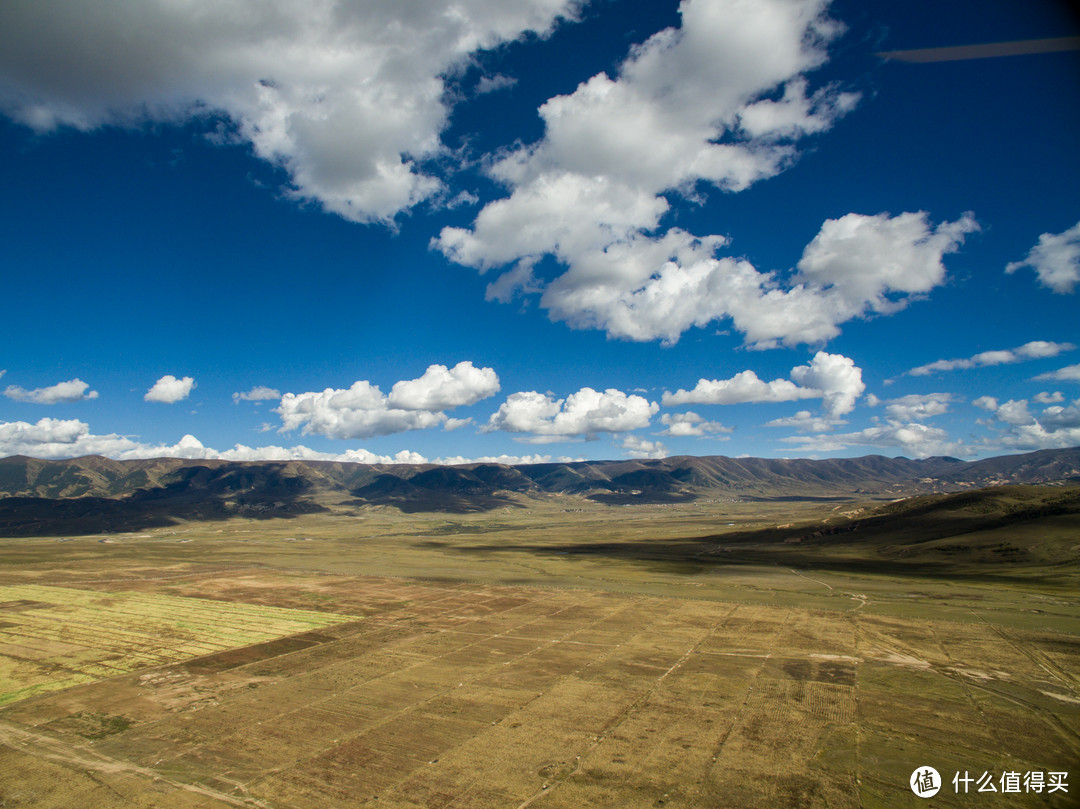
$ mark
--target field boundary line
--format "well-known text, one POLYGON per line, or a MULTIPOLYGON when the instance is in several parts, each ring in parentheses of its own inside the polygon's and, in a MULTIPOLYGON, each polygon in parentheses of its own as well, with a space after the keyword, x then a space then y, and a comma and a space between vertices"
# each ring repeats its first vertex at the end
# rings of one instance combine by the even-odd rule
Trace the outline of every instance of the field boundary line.
POLYGON ((733 606, 724 616, 713 624, 707 632, 696 641, 691 646, 679 659, 662 674, 642 693, 609 722, 577 759, 577 763, 572 770, 552 784, 542 787, 515 808, 525 809, 537 800, 552 792, 575 775, 582 767, 589 756, 610 736, 612 732, 626 721, 636 709, 647 703, 657 689, 665 679, 684 664, 699 648, 705 641, 713 636, 719 627, 723 625, 738 608, 733 606))
MULTIPOLYGON (((742 702, 732 719, 723 737, 713 750, 710 759, 701 778, 696 785, 699 796, 702 790, 702 783, 717 763, 725 746, 746 710, 754 690, 754 686, 760 678, 773 653, 769 652, 763 656, 761 663, 748 683, 742 702)), ((792 612, 791 608, 786 608, 784 614, 784 619, 781 625, 776 630, 774 637, 778 636, 788 624, 791 618, 792 612)))
POLYGON ((157 581, 181 578, 205 578, 243 570, 257 570, 262 571, 266 569, 260 566, 247 565, 238 567, 218 568, 214 570, 205 572, 189 572, 180 574, 159 576, 133 576, 103 579, 87 579, 56 581, 51 580, 32 582, 39 585, 63 587, 73 584, 86 584, 109 583, 127 581, 157 581))
POLYGON ((1054 678, 1061 681, 1075 697, 1077 693, 1073 679, 1051 659, 1041 660, 1035 651, 1026 648, 1002 628, 989 622, 972 608, 970 612, 1018 651, 1044 670, 1054 678))
MULTIPOLYGON (((497 633, 483 635, 475 633, 477 639, 431 658, 425 658, 403 668, 377 675, 346 689, 345 692, 369 687, 372 683, 385 678, 395 676, 493 638, 509 636, 520 628, 568 610, 577 604, 566 606, 546 615, 536 617, 519 626, 497 633)), ((383 726, 420 705, 436 700, 455 690, 457 686, 452 686, 427 699, 401 709, 371 724, 367 729, 337 740, 339 743, 348 738, 358 737, 372 730, 383 726)), ((246 786, 250 786, 277 773, 299 766, 303 762, 316 758, 337 746, 331 745, 326 748, 312 753, 307 756, 280 767, 269 768, 247 782, 246 786)), ((344 692, 334 692, 318 700, 284 713, 279 716, 302 712, 308 709, 333 700, 344 692)), ((561 638, 542 642, 535 648, 519 656, 513 660, 521 659, 535 653, 542 647, 561 642, 561 638)), ((177 758, 201 747, 202 743, 188 745, 169 759, 177 758)), ((298 649, 274 657, 283 658, 303 652, 307 649, 298 649)), ((262 720, 253 720, 239 727, 257 726, 262 724, 262 720)), ((435 599, 425 604, 435 604, 452 597, 452 593, 441 598, 435 599)), ((424 632, 397 640, 403 642, 423 636, 424 632)), ((240 669, 263 661, 254 661, 235 668, 240 669)), ((448 631, 443 629, 429 629, 428 632, 437 633, 448 631)), ((518 605, 503 612, 510 612, 526 605, 518 605)), ((540 604, 555 596, 549 595, 546 599, 537 599, 540 604)), ((371 619, 364 619, 374 626, 380 626, 371 619)), ((381 626, 389 628, 393 626, 392 622, 381 626)), ((476 674, 470 681, 478 678, 482 675, 476 674)), ((589 626, 602 619, 595 619, 589 626)), ((567 635, 582 630, 577 629, 567 635)), ((501 665, 508 661, 499 661, 501 665)), ((477 616, 477 620, 485 616, 477 616)))
MULTIPOLYGON (((599 623, 612 617, 611 615, 601 615, 559 637, 539 642, 534 648, 517 656, 509 661, 499 661, 493 668, 522 660, 548 648, 567 642, 566 638, 589 629, 599 623)), ((350 738, 356 738, 381 727, 422 706, 437 700, 454 691, 457 687, 451 686, 417 703, 404 707, 376 722, 366 729, 355 734, 350 738)), ((519 711, 544 696, 559 682, 608 657, 628 641, 624 641, 613 646, 602 656, 592 659, 572 672, 558 676, 545 690, 535 694, 510 712, 519 711)), ((248 782, 248 786, 254 787, 257 782, 276 774, 298 766, 303 762, 316 758, 332 748, 328 747, 282 767, 274 768, 248 782)), ((545 616, 540 616, 520 626, 527 626, 578 606, 573 603, 545 616)), ((522 627, 518 626, 503 632, 487 635, 484 640, 501 637, 513 637, 513 633, 522 627)), ((482 682, 488 670, 481 670, 467 678, 464 682, 482 682)), ((375 677, 348 690, 365 687, 376 680, 399 673, 394 672, 375 677)), ((631 637, 637 637, 664 617, 667 613, 658 617, 631 637)), ((411 776, 414 771, 410 772, 386 787, 387 792, 411 776)), ((437 656, 434 660, 481 642, 479 640, 437 656)), ((403 671, 424 665, 430 661, 425 659, 399 671, 403 671)), ((317 705, 332 699, 338 694, 333 694, 311 705, 317 705)), ((626 606, 617 612, 622 612, 630 608, 626 606)))

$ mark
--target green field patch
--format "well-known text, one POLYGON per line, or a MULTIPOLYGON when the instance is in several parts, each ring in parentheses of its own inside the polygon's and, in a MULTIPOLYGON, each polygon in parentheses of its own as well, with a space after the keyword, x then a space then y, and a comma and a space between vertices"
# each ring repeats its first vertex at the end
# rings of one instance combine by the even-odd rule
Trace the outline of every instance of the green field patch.
MULTIPOLYGON (((318 629, 356 620, 356 616, 287 608, 268 607, 190 597, 130 592, 91 591, 41 585, 0 586, 0 706, 34 695, 150 667, 262 644, 261 652, 251 659, 262 659, 270 652, 283 653, 319 643, 318 629), (290 644, 286 637, 309 632, 308 638, 290 644)), ((245 661, 245 655, 238 654, 237 665, 245 661)))

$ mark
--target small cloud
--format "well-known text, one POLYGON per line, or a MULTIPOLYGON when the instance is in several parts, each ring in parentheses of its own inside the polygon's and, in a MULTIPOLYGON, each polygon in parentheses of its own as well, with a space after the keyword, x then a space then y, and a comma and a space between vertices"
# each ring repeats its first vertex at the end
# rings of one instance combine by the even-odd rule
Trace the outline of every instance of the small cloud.
POLYGON ((948 412, 948 406, 955 398, 949 393, 931 393, 929 394, 913 394, 886 401, 886 409, 889 419, 900 422, 922 421, 948 412))
MULTIPOLYGON (((705 437, 712 434, 733 432, 733 428, 724 426, 721 422, 708 421, 692 411, 679 414, 670 414, 666 413, 661 416, 661 421, 667 428, 658 434, 673 437, 705 437)), ((728 440, 726 435, 720 440, 728 440)))
POLYGON ((695 403, 704 404, 774 403, 821 397, 825 413, 833 419, 850 412, 865 389, 860 370, 848 356, 818 351, 809 364, 792 368, 789 380, 777 379, 767 382, 760 379, 753 370, 743 371, 728 379, 720 380, 700 379, 693 390, 679 390, 674 393, 665 392, 661 400, 665 406, 695 403))
MULTIPOLYGON (((98 391, 88 390, 89 384, 76 378, 71 380, 63 382, 47 387, 29 390, 13 385, 6 388, 4 395, 13 400, 31 403, 51 405, 61 403, 72 403, 85 400, 98 398, 98 391)), ((5 372, 0 371, 0 376, 5 372)))
POLYGON ((464 206, 471 206, 479 203, 479 197, 472 193, 466 190, 462 190, 448 200, 444 205, 449 209, 453 209, 464 206))
POLYGON ((1080 364, 1076 364, 1067 366, 1052 372, 1045 373, 1032 378, 1035 380, 1080 381, 1080 364))
POLYGON ((463 361, 451 368, 437 364, 430 365, 423 375, 417 379, 395 382, 387 399, 389 405, 404 410, 421 411, 436 411, 474 404, 483 399, 492 396, 501 389, 497 373, 491 367, 477 368, 469 361, 463 361))
POLYGON ((1020 426, 1033 424, 1035 420, 1029 410, 1027 400, 1022 399, 1020 400, 1010 400, 1000 405, 996 411, 996 417, 1001 421, 1014 426, 1020 426))
POLYGON ((238 403, 241 401, 260 401, 280 399, 281 395, 278 390, 264 386, 256 386, 246 392, 234 392, 232 396, 234 403, 238 403))
POLYGON ((666 446, 658 441, 652 441, 633 435, 628 435, 623 438, 621 446, 626 452, 628 457, 641 459, 650 458, 666 458, 668 454, 666 446))
POLYGON ((144 401, 156 402, 170 404, 187 398, 196 384, 192 377, 185 377, 178 379, 172 375, 165 375, 158 380, 144 396, 144 401))
POLYGON ((587 440, 595 440, 597 436, 553 435, 526 435, 522 436, 513 436, 514 440, 519 443, 535 445, 539 445, 559 443, 579 443, 587 440))
POLYGON ((518 81, 516 78, 501 74, 497 74, 493 76, 482 76, 477 84, 476 89, 477 95, 483 95, 505 89, 516 85, 518 81))
POLYGON ((792 428, 804 433, 825 433, 846 422, 841 420, 813 416, 810 411, 804 410, 797 412, 794 416, 775 419, 768 422, 764 426, 792 428))
POLYGON ((647 427, 651 418, 659 409, 657 404, 637 395, 629 395, 617 389, 608 389, 602 392, 585 387, 563 399, 555 399, 553 395, 530 391, 512 393, 490 418, 485 428, 487 432, 498 430, 513 433, 531 433, 531 436, 516 439, 528 443, 550 443, 582 438, 594 439, 601 432, 620 432, 647 427))
POLYGON ((1034 401, 1039 403, 1048 405, 1061 403, 1065 398, 1062 392, 1056 391, 1052 393, 1048 392, 1040 392, 1033 397, 1034 401))
POLYGON ((1080 280, 1080 221, 1076 225, 1059 234, 1043 233, 1023 261, 1011 262, 1006 266, 1005 273, 1011 274, 1024 267, 1031 267, 1036 273, 1039 283, 1059 294, 1068 294, 1073 292, 1075 287, 1080 280))

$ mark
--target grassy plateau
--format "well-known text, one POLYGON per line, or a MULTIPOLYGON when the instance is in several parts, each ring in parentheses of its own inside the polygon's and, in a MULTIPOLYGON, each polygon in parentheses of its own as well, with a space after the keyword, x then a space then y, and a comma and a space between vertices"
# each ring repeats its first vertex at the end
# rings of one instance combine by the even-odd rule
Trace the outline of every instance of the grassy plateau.
POLYGON ((1080 487, 1004 486, 890 502, 855 497, 777 500, 726 498, 625 506, 568 495, 533 496, 473 513, 444 513, 326 500, 317 511, 270 519, 173 520, 138 531, 0 538, 0 807, 215 807, 416 809, 420 807, 728 807, 1077 806, 1080 798, 1080 487), (934 766, 946 784, 927 802, 908 787, 914 769, 934 766), (1024 775, 1067 772, 1068 790, 1024 790, 1024 775), (955 773, 992 777, 997 792, 955 792, 955 773), (1019 773, 1021 791, 1005 793, 1001 778, 1019 773))

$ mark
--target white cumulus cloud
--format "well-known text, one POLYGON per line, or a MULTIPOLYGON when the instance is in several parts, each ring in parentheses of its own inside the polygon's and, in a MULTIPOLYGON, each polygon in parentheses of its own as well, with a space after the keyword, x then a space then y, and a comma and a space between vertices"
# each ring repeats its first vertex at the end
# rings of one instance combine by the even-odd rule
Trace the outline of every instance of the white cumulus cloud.
POLYGON ((849 357, 820 351, 816 353, 809 364, 794 367, 791 372, 791 380, 777 379, 767 382, 762 380, 751 370, 743 371, 728 379, 722 380, 700 379, 693 390, 679 390, 674 393, 665 392, 661 400, 665 406, 695 403, 710 404, 769 403, 821 398, 823 410, 829 418, 835 419, 851 411, 857 398, 865 389, 860 370, 849 357))
POLYGON ((90 436, 88 425, 80 421, 43 418, 35 423, 18 421, 0 423, 0 456, 23 455, 42 458, 75 457, 91 454, 112 454, 132 447, 135 443, 118 435, 90 436))
POLYGON ((1045 404, 1058 404, 1064 401, 1065 398, 1063 393, 1059 391, 1049 392, 1044 391, 1037 394, 1033 397, 1033 400, 1038 403, 1045 404))
POLYGON ((76 378, 47 387, 29 390, 13 385, 6 388, 4 394, 8 398, 18 401, 40 404, 72 403, 88 399, 95 399, 99 395, 97 391, 88 390, 89 384, 76 378))
POLYGON ((697 385, 691 390, 680 389, 674 393, 665 392, 661 400, 666 407, 684 404, 712 404, 721 405, 747 403, 783 402, 811 398, 819 398, 820 392, 800 387, 790 380, 778 379, 767 382, 761 380, 753 370, 745 370, 728 379, 718 380, 699 379, 697 385))
POLYGON ((500 388, 498 376, 492 368, 477 368, 469 361, 462 361, 450 369, 443 365, 431 365, 420 378, 395 383, 388 397, 389 403, 395 407, 407 410, 440 410, 473 404, 498 392, 500 388))
POLYGON ((1080 221, 1076 225, 1059 234, 1043 233, 1023 261, 1010 262, 1006 267, 1006 273, 1011 274, 1024 267, 1030 267, 1035 271, 1040 283, 1060 294, 1072 293, 1080 279, 1080 221))
POLYGON ((337 453, 320 452, 301 445, 290 447, 273 446, 251 447, 240 444, 229 450, 219 451, 205 446, 194 435, 186 435, 173 445, 138 442, 129 437, 116 434, 94 434, 87 423, 81 421, 44 418, 35 423, 21 422, 0 423, 0 457, 20 454, 43 459, 56 459, 100 455, 120 460, 166 457, 197 459, 218 459, 235 461, 294 460, 323 460, 364 463, 427 463, 426 457, 405 449, 392 456, 374 454, 364 449, 352 449, 337 453))
POLYGON ((443 413, 419 410, 407 410, 391 407, 385 396, 378 387, 365 380, 359 380, 347 389, 326 389, 320 392, 284 393, 276 410, 282 421, 281 432, 302 428, 303 435, 315 434, 337 439, 365 438, 439 426, 448 418, 443 413))
POLYGON ((745 261, 717 255, 729 239, 716 235, 700 236, 662 224, 673 194, 695 199, 705 185, 736 192, 784 170, 796 159, 800 140, 826 130, 857 103, 857 96, 829 84, 812 91, 807 75, 827 61, 827 48, 842 29, 826 15, 826 0, 762 0, 755 2, 688 0, 680 5, 681 27, 663 30, 632 50, 615 75, 596 74, 570 94, 549 99, 539 110, 546 129, 542 140, 513 149, 492 166, 491 175, 509 188, 509 195, 484 206, 470 228, 446 227, 431 244, 453 261, 485 272, 497 268, 507 272, 488 287, 489 298, 503 301, 538 290, 552 318, 628 340, 676 342, 685 330, 729 317, 755 346, 821 341, 837 335, 841 323, 864 314, 894 311, 944 280, 943 255, 954 252, 977 225, 971 216, 934 225, 924 213, 850 215, 826 222, 787 283, 745 261), (532 268, 550 254, 566 271, 545 285, 532 276, 532 268))
POLYGON ((816 237, 806 248, 798 265, 802 279, 812 285, 833 290, 839 302, 858 311, 868 308, 875 312, 891 312, 903 305, 903 299, 894 296, 898 293, 911 294, 924 293, 943 282, 945 274, 942 256, 957 250, 965 235, 979 228, 969 213, 959 220, 932 227, 925 212, 901 214, 891 218, 887 213, 870 216, 848 214, 836 220, 827 220, 816 237))
POLYGON ((431 365, 420 378, 395 383, 389 395, 383 394, 380 388, 366 380, 359 380, 347 389, 328 388, 320 392, 284 393, 276 410, 282 421, 281 433, 301 428, 304 434, 316 434, 338 439, 365 438, 439 426, 454 429, 464 426, 467 420, 448 418, 443 410, 475 403, 499 390, 499 379, 492 368, 476 368, 468 361, 459 363, 451 370, 442 365, 431 365))
POLYGON ((947 413, 949 405, 956 398, 950 393, 931 393, 929 394, 912 394, 893 399, 887 400, 885 409, 890 419, 899 422, 921 421, 947 413))
POLYGON ((1080 398, 1067 405, 1055 404, 1042 408, 1041 412, 1033 413, 1027 399, 1011 400, 999 404, 990 397, 985 397, 984 409, 992 411, 995 421, 991 421, 995 434, 986 444, 987 448, 998 450, 1002 449, 1030 451, 1039 449, 1066 448, 1080 445, 1080 398))
POLYGON ((314 450, 302 445, 290 447, 273 446, 249 447, 238 443, 233 449, 219 452, 207 448, 207 457, 231 461, 319 460, 369 464, 424 464, 429 462, 426 457, 414 451, 402 450, 392 455, 380 455, 364 449, 351 449, 336 453, 331 453, 314 450))
MULTIPOLYGON (((661 423, 667 427, 658 434, 673 437, 705 437, 710 435, 731 433, 734 429, 726 426, 719 422, 709 421, 692 411, 681 413, 664 413, 661 417, 661 423)), ((728 436, 724 435, 719 440, 727 440, 728 436)))
POLYGON ((529 32, 546 36, 560 16, 573 18, 576 0, 456 0, 452 2, 365 2, 281 0, 252 3, 241 0, 126 0, 72 4, 63 0, 0 3, 0 110, 41 132, 67 125, 87 131, 106 124, 136 125, 148 120, 174 122, 215 114, 228 118, 232 138, 250 143, 256 155, 286 170, 292 197, 316 200, 324 209, 355 221, 385 221, 440 191, 441 181, 423 171, 419 163, 445 151, 439 136, 450 117, 444 77, 466 64, 471 53, 512 41, 529 32))
MULTIPOLYGON (((686 330, 728 317, 755 347, 818 342, 838 336, 841 324, 863 315, 895 313, 915 297, 944 282, 944 255, 958 251, 965 235, 978 228, 969 214, 956 221, 932 224, 924 213, 852 215, 827 221, 806 250, 795 275, 784 284, 775 273, 761 272, 747 260, 717 255, 728 239, 718 236, 698 237, 675 227, 656 237, 636 231, 629 221, 610 221, 626 214, 626 190, 591 178, 563 175, 545 181, 544 192, 520 196, 520 202, 496 201, 482 211, 472 231, 446 229, 435 243, 451 260, 485 269, 519 258, 518 263, 488 287, 488 298, 501 301, 542 290, 540 304, 554 317, 576 328, 605 330, 610 336, 639 341, 657 340, 673 345, 686 330), (568 269, 543 287, 530 270, 543 252, 553 252, 568 269), (611 210, 607 221, 590 229, 589 218, 611 210)), ((655 229, 664 210, 640 196, 643 230, 655 229)))
POLYGON ((563 399, 556 399, 551 395, 531 391, 512 393, 489 419, 486 430, 530 434, 521 440, 531 443, 547 443, 585 438, 590 439, 603 432, 623 432, 648 426, 651 418, 659 409, 657 404, 637 395, 611 389, 600 392, 587 386, 563 399))
POLYGON ((82 421, 42 418, 37 423, 19 422, 0 423, 0 456, 18 454, 47 459, 80 457, 87 455, 102 455, 118 459, 165 457, 184 457, 203 458, 205 449, 193 436, 185 436, 175 445, 154 445, 137 442, 128 437, 115 434, 96 435, 90 432, 89 425, 82 421))
POLYGON ((164 403, 174 403, 185 399, 189 396, 192 389, 197 386, 193 378, 188 376, 179 379, 170 373, 161 377, 147 392, 144 396, 145 401, 164 403))
POLYGON ((946 430, 919 423, 906 423, 890 421, 884 424, 874 426, 855 432, 820 435, 794 436, 780 440, 797 445, 796 450, 804 452, 834 452, 859 447, 890 449, 899 448, 906 456, 923 457, 946 455, 951 456, 968 454, 962 442, 951 440, 946 430))
POLYGON ((443 457, 435 459, 434 463, 446 465, 457 465, 479 463, 514 465, 539 464, 554 462, 571 462, 587 460, 582 457, 559 456, 555 457, 545 454, 510 455, 502 454, 496 456, 480 456, 476 457, 456 456, 443 457))
POLYGON ((791 378, 803 386, 820 392, 822 399, 822 407, 829 418, 837 418, 852 411, 856 400, 865 390, 861 369, 855 365, 853 359, 837 354, 830 354, 822 351, 816 353, 809 364, 792 368, 791 378))
POLYGON ((996 409, 995 414, 997 418, 1003 422, 1014 426, 1029 425, 1035 422, 1034 416, 1030 412, 1027 400, 1022 399, 1020 400, 1009 400, 999 405, 996 409))
POLYGON ((808 74, 823 65, 842 27, 828 17, 826 0, 761 0, 754 2, 688 0, 680 5, 682 26, 661 31, 633 50, 614 76, 597 74, 567 95, 551 98, 538 110, 546 128, 542 140, 513 149, 492 166, 491 175, 509 188, 509 195, 484 206, 470 228, 446 227, 431 244, 453 261, 485 272, 497 268, 506 272, 488 287, 488 298, 505 302, 520 294, 541 293, 540 302, 552 318, 623 339, 675 343, 684 331, 729 317, 748 342, 759 346, 820 342, 839 334, 838 325, 866 313, 892 312, 944 280, 943 255, 957 251, 965 235, 978 228, 972 216, 934 226, 923 212, 867 215, 853 213, 824 224, 787 283, 743 260, 718 255, 729 239, 716 235, 700 236, 662 224, 673 194, 695 199, 707 185, 735 193, 784 170, 797 158, 799 141, 826 130, 857 103, 857 96, 829 84, 811 91, 808 74), (532 268, 546 255, 554 256, 566 271, 545 285, 532 276, 532 268))

